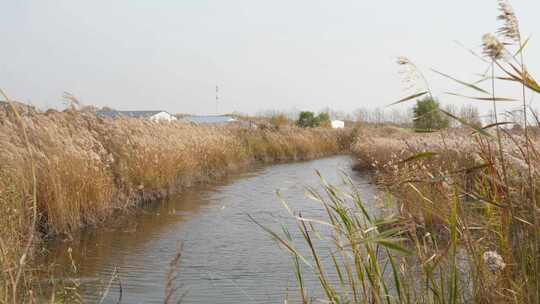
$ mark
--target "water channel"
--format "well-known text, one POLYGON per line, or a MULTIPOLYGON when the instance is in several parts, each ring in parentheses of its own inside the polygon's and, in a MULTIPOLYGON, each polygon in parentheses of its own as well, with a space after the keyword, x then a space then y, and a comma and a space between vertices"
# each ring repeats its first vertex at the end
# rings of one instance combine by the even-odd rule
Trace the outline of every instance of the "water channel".
MULTIPOLYGON (((248 172, 235 174, 217 183, 191 188, 161 203, 152 205, 127 221, 119 219, 117 225, 113 224, 84 233, 75 240, 59 241, 50 244, 48 258, 66 267, 70 267, 69 250, 77 268, 76 277, 80 280, 82 295, 86 302, 99 302, 112 274, 117 270, 121 284, 122 303, 163 303, 167 275, 171 269, 170 263, 177 253, 180 241, 183 246, 178 278, 174 283, 180 286, 177 295, 186 294, 181 303, 283 303, 286 298, 294 304, 298 298, 296 284, 290 255, 280 248, 272 238, 249 219, 248 214, 264 225, 280 233, 282 224, 288 226, 293 238, 301 243, 301 235, 294 220, 287 212, 276 195, 277 189, 293 210, 302 211, 304 216, 323 218, 325 213, 321 205, 306 197, 306 187, 320 187, 321 180, 314 171, 319 171, 329 183, 343 186, 341 175, 348 174, 359 188, 367 202, 372 201, 377 189, 369 182, 369 176, 352 171, 353 159, 348 156, 335 156, 318 160, 256 167, 248 172)), ((103 303, 117 303, 120 293, 118 282, 114 281, 111 285, 103 303)), ((306 284, 312 298, 318 296, 318 282, 314 276, 306 276, 306 284)))

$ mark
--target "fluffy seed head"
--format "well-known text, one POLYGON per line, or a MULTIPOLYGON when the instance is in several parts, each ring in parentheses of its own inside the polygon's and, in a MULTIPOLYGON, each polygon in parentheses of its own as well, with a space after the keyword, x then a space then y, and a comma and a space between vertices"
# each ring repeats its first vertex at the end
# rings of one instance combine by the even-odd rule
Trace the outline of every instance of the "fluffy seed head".
POLYGON ((396 61, 398 65, 406 65, 411 64, 411 62, 408 58, 403 56, 398 56, 400 57, 397 57, 396 61))
POLYGON ((415 89, 420 90, 419 84, 419 80, 422 79, 420 70, 417 67, 409 58, 402 56, 396 57, 396 62, 399 68, 398 72, 402 78, 402 82, 404 86, 404 90, 407 91, 415 89))
POLYGON ((520 43, 521 37, 519 27, 519 23, 517 18, 512 7, 507 0, 499 0, 499 8, 500 14, 497 19, 504 22, 503 26, 497 32, 502 36, 514 42, 520 43))
POLYGON ((483 49, 483 53, 487 56, 494 60, 501 59, 503 55, 504 46, 494 35, 487 33, 489 34, 485 34, 482 38, 483 44, 482 43, 483 49))

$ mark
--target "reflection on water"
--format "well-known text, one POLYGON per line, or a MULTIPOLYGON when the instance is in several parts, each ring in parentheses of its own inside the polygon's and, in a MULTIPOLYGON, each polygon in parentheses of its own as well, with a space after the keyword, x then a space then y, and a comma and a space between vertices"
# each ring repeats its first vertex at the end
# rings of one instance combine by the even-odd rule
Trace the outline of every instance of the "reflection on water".
MULTIPOLYGON (((301 236, 292 220, 276 196, 277 189, 293 209, 302 211, 305 216, 323 216, 324 212, 320 205, 305 196, 305 186, 316 187, 321 183, 314 170, 318 170, 329 182, 337 185, 341 184, 340 172, 350 175, 362 190, 366 200, 371 200, 375 190, 368 182, 368 178, 351 171, 352 159, 346 155, 312 161, 261 167, 249 173, 236 175, 219 184, 190 189, 157 206, 147 209, 134 220, 119 224, 117 228, 101 229, 84 234, 77 241, 52 243, 49 258, 62 265, 71 265, 67 257, 67 247, 73 247, 73 257, 79 267, 78 274, 82 284, 84 298, 90 303, 98 300, 103 287, 117 267, 120 274, 123 293, 123 303, 163 303, 166 277, 170 268, 169 264, 177 252, 179 240, 183 242, 183 248, 178 283, 182 285, 180 293, 187 292, 182 303, 282 303, 286 297, 293 300, 297 298, 296 286, 290 258, 268 235, 249 220, 247 213, 265 225, 280 232, 282 223, 289 227, 293 238, 300 240, 301 236)), ((118 289, 115 284, 106 298, 106 303, 117 303, 118 289)), ((309 290, 317 290, 317 279, 308 275, 306 284, 309 290)))

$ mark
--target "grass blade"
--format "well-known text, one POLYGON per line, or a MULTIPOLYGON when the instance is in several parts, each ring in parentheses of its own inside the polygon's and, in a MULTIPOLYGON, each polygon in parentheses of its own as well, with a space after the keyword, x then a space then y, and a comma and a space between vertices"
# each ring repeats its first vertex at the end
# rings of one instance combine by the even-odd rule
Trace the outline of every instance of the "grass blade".
POLYGON ((478 127, 469 123, 463 119, 456 116, 444 110, 440 109, 438 110, 440 111, 446 115, 458 121, 462 124, 467 126, 475 130, 476 130, 476 132, 487 137, 493 138, 493 136, 481 128, 478 127))
POLYGON ((401 161, 401 163, 405 163, 421 159, 433 157, 439 154, 434 152, 428 151, 424 152, 423 152, 416 154, 401 161))
POLYGON ((425 95, 428 94, 428 91, 422 91, 424 92, 417 93, 404 98, 393 103, 387 106, 390 106, 405 102, 411 100, 425 95))
POLYGON ((457 79, 451 76, 433 69, 430 69, 434 72, 438 74, 454 81, 460 84, 475 90, 485 94, 490 94, 489 92, 481 88, 474 84, 465 82, 457 79))
POLYGON ((454 96, 461 97, 474 100, 487 101, 516 101, 516 99, 499 97, 482 97, 468 96, 450 92, 445 92, 445 94, 454 96))

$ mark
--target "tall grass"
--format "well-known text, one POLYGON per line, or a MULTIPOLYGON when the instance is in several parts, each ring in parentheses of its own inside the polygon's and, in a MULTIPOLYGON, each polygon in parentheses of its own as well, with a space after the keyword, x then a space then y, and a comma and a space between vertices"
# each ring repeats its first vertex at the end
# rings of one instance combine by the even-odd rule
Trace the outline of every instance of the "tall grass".
MULTIPOLYGON (((466 129, 447 130, 436 133, 416 133, 391 127, 363 130, 351 149, 361 163, 360 169, 372 168, 377 183, 388 195, 389 215, 376 217, 372 209, 363 202, 353 184, 346 178, 349 190, 341 189, 323 182, 323 193, 309 190, 309 196, 322 204, 327 212, 325 218, 307 218, 285 206, 298 222, 298 226, 303 236, 303 246, 292 240, 287 229, 281 234, 268 231, 293 257, 293 264, 303 302, 308 303, 312 290, 305 290, 303 280, 306 272, 313 272, 319 280, 324 300, 330 303, 539 303, 535 282, 539 278, 534 260, 540 258, 534 246, 533 238, 538 236, 538 228, 533 225, 534 212, 538 212, 533 203, 529 186, 523 134, 501 129, 504 159, 508 180, 504 180, 497 139, 494 130, 492 136, 482 135, 466 129), (321 236, 333 246, 322 246, 319 240, 321 236), (300 247, 308 247, 308 254, 300 252, 300 247), (330 230, 330 234, 320 233, 321 229, 330 230)), ((531 151, 535 151, 540 139, 530 136, 531 151)), ((535 156, 530 158, 534 167, 539 169, 539 158, 535 156)), ((534 169, 536 187, 540 182, 534 169)))
MULTIPOLYGON (((26 264, 34 241, 36 237, 36 227, 38 219, 37 202, 37 182, 36 165, 32 153, 26 125, 19 111, 3 90, 0 90, 0 95, 6 99, 7 105, 12 111, 21 131, 29 160, 31 180, 31 190, 29 199, 25 199, 20 207, 28 210, 29 216, 26 227, 20 227, 18 228, 28 229, 19 231, 26 235, 25 240, 20 244, 20 248, 15 248, 15 256, 19 257, 16 264, 12 263, 13 253, 12 244, 0 235, 0 256, 2 268, 2 278, 5 283, 2 287, 3 301, 17 303, 19 299, 19 291, 26 287, 28 283, 26 279, 26 264)), ((29 292, 29 300, 34 300, 33 294, 29 292)), ((4 191, 0 187, 0 194, 4 191)))
MULTIPOLYGON (((356 143, 353 148, 362 163, 374 169, 378 180, 399 202, 398 213, 409 224, 412 236, 428 234, 433 238, 449 241, 453 212, 457 212, 458 236, 456 243, 449 243, 465 250, 467 259, 471 264, 470 278, 475 284, 475 302, 490 301, 507 301, 519 303, 538 303, 534 281, 538 279, 534 260, 540 258, 534 247, 534 240, 538 235, 537 226, 533 225, 536 210, 533 198, 537 193, 531 191, 528 174, 528 165, 532 166, 535 188, 540 182, 536 168, 540 165, 537 153, 532 154, 529 163, 526 157, 524 134, 504 130, 501 142, 503 158, 499 157, 500 149, 495 134, 491 137, 478 134, 471 136, 468 130, 451 130, 433 134, 419 134, 407 133, 389 138, 376 136, 356 143), (507 266, 493 278, 491 271, 486 271, 483 253, 494 251, 501 255, 507 266), (495 284, 486 290, 485 284, 495 284)), ((529 136, 528 140, 532 151, 536 151, 539 143, 537 138, 529 136)))
MULTIPOLYGON (((442 73, 439 74, 479 94, 472 99, 492 102, 495 115, 495 123, 481 128, 470 124, 465 120, 443 110, 438 111, 463 124, 460 128, 431 133, 418 133, 394 128, 362 129, 352 148, 360 163, 358 167, 372 169, 380 187, 394 198, 396 219, 390 224, 380 225, 364 213, 365 207, 357 197, 326 185, 327 197, 316 196, 328 211, 326 219, 306 219, 296 215, 304 234, 305 242, 312 252, 312 258, 302 256, 286 238, 273 234, 296 258, 294 268, 298 276, 300 260, 320 278, 320 285, 329 303, 540 303, 540 261, 538 207, 540 180, 540 139, 537 135, 540 121, 530 122, 532 116, 527 104, 527 95, 540 93, 540 86, 526 68, 524 52, 528 40, 522 39, 518 20, 508 2, 500 0, 498 5, 502 14, 498 17, 503 23, 498 36, 486 35, 483 40, 484 54, 488 72, 478 82, 468 83, 442 73), (334 244, 330 254, 345 257, 331 263, 339 275, 338 285, 345 285, 343 292, 325 279, 325 267, 313 262, 323 249, 313 243, 306 223, 331 227, 334 244), (499 120, 498 103, 520 100, 523 122, 511 130, 512 123, 499 120), (496 95, 497 87, 501 81, 517 84, 520 92, 517 98, 503 98, 496 95), (491 87, 481 88, 486 79, 491 87), (404 249, 412 252, 411 256, 403 255, 404 249)), ((402 99, 398 103, 405 102, 430 93, 427 83, 425 90, 402 99)))
MULTIPOLYGON (((20 269, 29 255, 37 250, 40 237, 72 233, 85 226, 94 225, 112 216, 115 212, 136 206, 139 202, 157 199, 195 183, 202 183, 219 177, 256 161, 267 162, 308 159, 341 152, 351 140, 348 133, 329 129, 319 129, 307 130, 295 128, 265 129, 254 129, 235 126, 195 126, 178 123, 159 123, 135 119, 102 119, 91 114, 74 111, 39 113, 29 107, 19 104, 12 107, 7 104, 0 104, 0 227, 0 239, 3 243, 0 263, 5 270, 20 269), (32 248, 26 253, 25 244, 32 248)), ((16 278, 10 278, 11 271, 2 271, 0 275, 0 302, 28 301, 32 290, 28 284, 25 288, 24 300, 15 296, 16 278)))
POLYGON ((299 229, 303 237, 300 244, 292 239, 288 228, 284 228, 282 235, 262 226, 276 241, 292 255, 295 274, 302 303, 312 303, 307 299, 312 299, 322 290, 323 296, 317 299, 317 303, 467 303, 475 299, 470 288, 461 288, 468 282, 464 272, 470 269, 462 260, 462 253, 457 245, 460 234, 457 202, 455 202, 449 217, 447 240, 443 242, 439 237, 430 235, 411 235, 411 230, 399 216, 391 215, 378 218, 373 214, 373 210, 362 199, 359 191, 351 180, 344 176, 343 180, 344 188, 338 188, 322 180, 322 191, 308 189, 308 196, 321 204, 326 212, 323 218, 307 218, 302 216, 300 212, 294 211, 285 203, 285 207, 297 221, 299 229), (303 283, 307 272, 313 273, 320 283, 320 290, 306 290, 303 283), (319 245, 324 241, 331 246, 319 245))
MULTIPOLYGON (((471 285, 455 285, 462 292, 470 291, 472 303, 540 303, 538 207, 537 208, 540 161, 538 152, 539 142, 528 120, 530 116, 526 101, 526 89, 535 93, 540 93, 540 87, 525 68, 523 53, 527 42, 522 40, 518 22, 514 12, 506 1, 499 1, 503 26, 499 31, 502 42, 492 35, 485 35, 483 41, 484 51, 490 70, 486 79, 490 81, 490 91, 479 87, 480 82, 468 83, 443 75, 482 95, 473 99, 492 100, 496 123, 480 128, 467 124, 464 120, 443 111, 442 112, 463 123, 465 128, 430 134, 415 134, 403 132, 389 137, 374 135, 356 143, 353 149, 364 164, 376 170, 379 181, 395 196, 399 203, 399 214, 410 223, 409 233, 413 239, 426 234, 441 244, 441 240, 446 241, 443 251, 430 244, 417 247, 417 256, 422 259, 424 251, 432 251, 434 255, 428 259, 443 258, 446 262, 456 257, 447 253, 460 248, 469 265, 466 277, 471 285), (495 95, 497 81, 510 81, 519 84, 521 93, 517 99, 522 101, 522 131, 512 131, 504 126, 509 123, 498 120, 497 103, 508 100, 495 95)), ((445 273, 450 276, 459 271, 456 267, 450 267, 445 273)), ((441 285, 429 283, 430 289, 441 290, 441 285)))

